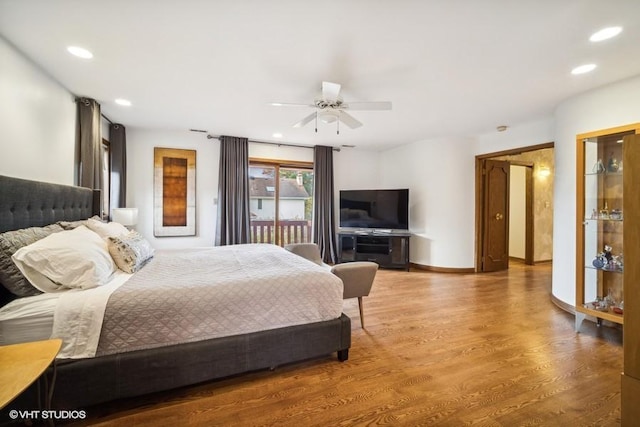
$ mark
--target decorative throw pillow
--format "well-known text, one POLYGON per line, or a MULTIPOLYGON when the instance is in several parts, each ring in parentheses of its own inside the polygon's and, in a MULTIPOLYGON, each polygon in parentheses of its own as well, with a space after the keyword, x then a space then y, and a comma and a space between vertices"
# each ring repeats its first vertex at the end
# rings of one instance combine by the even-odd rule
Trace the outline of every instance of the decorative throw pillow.
POLYGON ((146 239, 136 231, 132 231, 127 234, 108 238, 108 245, 109 251, 117 266, 126 273, 134 273, 142 268, 154 255, 154 249, 146 239))
POLYGON ((74 229, 52 234, 34 243, 20 249, 11 257, 20 270, 32 285, 44 292, 58 292, 70 289, 88 289, 108 283, 116 269, 115 265, 108 251, 106 242, 98 235, 84 226, 80 226, 74 229))
POLYGON ((123 225, 119 223, 115 222, 102 222, 98 217, 94 217, 87 220, 85 225, 91 230, 97 234, 104 239, 111 237, 117 237, 129 233, 129 230, 123 225))
POLYGON ((52 224, 44 227, 34 227, 12 231, 5 232, 0 235, 0 281, 5 288, 18 297, 23 297, 36 295, 42 292, 31 285, 18 268, 11 258, 13 254, 21 248, 31 244, 54 233, 63 231, 62 227, 56 224, 52 224))

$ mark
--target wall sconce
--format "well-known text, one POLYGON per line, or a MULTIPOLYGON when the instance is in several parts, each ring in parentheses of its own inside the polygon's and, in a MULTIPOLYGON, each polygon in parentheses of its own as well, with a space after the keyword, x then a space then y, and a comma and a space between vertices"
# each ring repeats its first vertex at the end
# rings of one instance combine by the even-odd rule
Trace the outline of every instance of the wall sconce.
POLYGON ((538 176, 544 178, 545 178, 551 175, 551 171, 549 167, 545 166, 541 166, 538 171, 538 176))
POLYGON ((131 228, 137 224, 138 216, 138 208, 113 208, 111 214, 112 212, 112 221, 117 222, 127 227, 127 228, 131 228))

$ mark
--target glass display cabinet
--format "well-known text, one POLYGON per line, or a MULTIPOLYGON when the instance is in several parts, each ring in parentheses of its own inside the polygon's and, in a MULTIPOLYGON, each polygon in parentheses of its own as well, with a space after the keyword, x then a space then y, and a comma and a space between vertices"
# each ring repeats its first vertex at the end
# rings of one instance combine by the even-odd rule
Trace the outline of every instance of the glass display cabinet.
POLYGON ((578 332, 582 323, 587 316, 593 317, 599 326, 605 320, 619 324, 624 324, 624 286, 625 260, 623 250, 625 216, 630 213, 625 211, 623 206, 624 168, 631 166, 625 163, 623 152, 624 136, 636 134, 635 125, 584 134, 577 137, 577 209, 576 298, 576 314, 575 327, 578 332))

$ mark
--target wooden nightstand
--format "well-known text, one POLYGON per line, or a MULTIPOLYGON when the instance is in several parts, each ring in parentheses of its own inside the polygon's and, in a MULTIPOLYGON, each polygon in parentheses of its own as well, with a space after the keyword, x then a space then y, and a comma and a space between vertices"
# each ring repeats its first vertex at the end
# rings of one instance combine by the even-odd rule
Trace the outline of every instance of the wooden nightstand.
POLYGON ((4 346, 0 346, 0 385, 0 409, 3 408, 20 394, 35 381, 40 378, 43 373, 51 364, 60 350, 62 342, 59 338, 50 340, 38 341, 4 346))

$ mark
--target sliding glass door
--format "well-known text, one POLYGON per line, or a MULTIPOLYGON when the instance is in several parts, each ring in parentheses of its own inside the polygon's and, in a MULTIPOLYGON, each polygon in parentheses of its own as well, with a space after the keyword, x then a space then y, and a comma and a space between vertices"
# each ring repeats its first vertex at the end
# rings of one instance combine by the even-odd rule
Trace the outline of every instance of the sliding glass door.
POLYGON ((312 216, 313 208, 313 171, 312 164, 302 163, 288 163, 252 160, 249 172, 251 224, 251 243, 271 243, 283 246, 290 243, 302 243, 311 241, 312 216))

